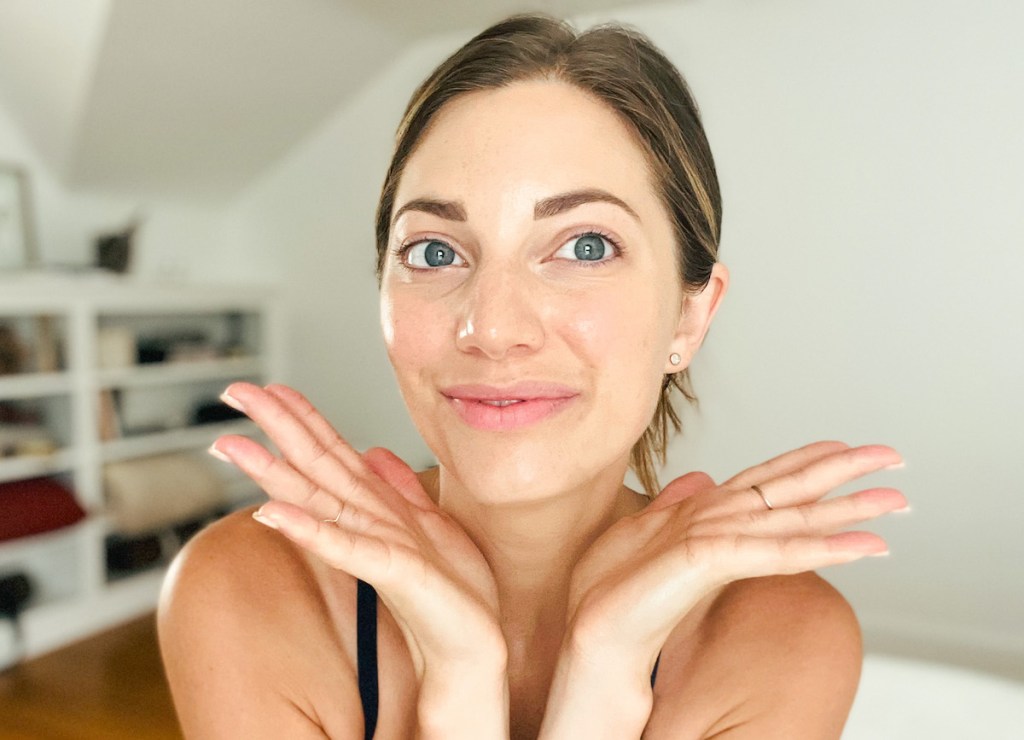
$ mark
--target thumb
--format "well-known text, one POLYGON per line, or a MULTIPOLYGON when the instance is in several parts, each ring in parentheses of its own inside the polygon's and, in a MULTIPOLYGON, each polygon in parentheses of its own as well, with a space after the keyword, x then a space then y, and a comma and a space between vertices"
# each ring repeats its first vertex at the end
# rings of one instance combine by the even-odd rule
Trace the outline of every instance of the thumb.
POLYGON ((371 471, 392 487, 410 503, 420 508, 426 508, 432 506, 432 502, 420 483, 415 471, 396 455, 386 448, 376 447, 367 450, 363 455, 363 459, 371 471))
POLYGON ((706 473, 699 471, 693 471, 675 479, 665 486, 659 494, 649 506, 653 510, 670 506, 698 493, 716 487, 714 480, 706 473))

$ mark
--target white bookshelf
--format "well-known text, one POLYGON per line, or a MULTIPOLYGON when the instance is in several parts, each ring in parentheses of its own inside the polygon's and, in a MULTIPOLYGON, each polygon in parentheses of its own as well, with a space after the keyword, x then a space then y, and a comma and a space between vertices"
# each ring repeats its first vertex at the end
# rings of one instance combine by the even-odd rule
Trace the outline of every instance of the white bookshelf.
MULTIPOLYGON (((27 655, 40 654, 154 609, 170 552, 155 567, 115 578, 106 569, 105 538, 112 533, 103 487, 104 464, 172 452, 202 451, 222 434, 259 435, 256 427, 245 418, 198 425, 190 416, 199 401, 214 398, 231 381, 244 378, 262 382, 281 377, 281 320, 276 301, 266 289, 241 286, 166 286, 142 284, 114 276, 65 276, 23 275, 0 277, 0 324, 16 329, 26 346, 43 336, 52 337, 56 346, 47 355, 34 346, 24 371, 0 376, 0 403, 39 408, 55 449, 37 454, 0 457, 0 483, 40 477, 56 477, 70 488, 88 516, 81 523, 52 532, 0 542, 0 576, 21 570, 29 574, 36 592, 21 620, 27 655), (100 347, 101 330, 117 326, 140 338, 168 332, 206 336, 212 345, 231 346, 224 356, 111 366, 100 347), (102 393, 118 398, 117 434, 105 439, 101 431, 102 393), (46 316, 47 332, 32 333, 46 316)), ((224 466, 226 509, 253 499, 260 493, 243 475, 224 466)), ((8 624, 0 621, 0 667, 10 661, 14 641, 8 624)))

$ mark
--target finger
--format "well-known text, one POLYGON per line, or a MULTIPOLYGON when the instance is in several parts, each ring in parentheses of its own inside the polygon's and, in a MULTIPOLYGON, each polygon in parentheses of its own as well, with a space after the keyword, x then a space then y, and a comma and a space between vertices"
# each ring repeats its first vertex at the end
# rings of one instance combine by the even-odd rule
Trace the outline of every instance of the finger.
POLYGON ((825 535, 832 534, 892 512, 906 508, 907 500, 900 491, 890 488, 874 488, 841 497, 798 506, 756 512, 750 516, 750 526, 746 533, 763 537, 775 537, 805 535, 825 535))
POLYGON ((393 562, 393 548, 379 536, 320 521, 300 508, 284 503, 270 501, 253 514, 254 519, 267 526, 280 532, 301 547, 317 556, 329 566, 346 572, 355 577, 376 585, 383 582, 393 562))
POLYGON ((740 536, 733 538, 715 538, 709 546, 714 552, 709 553, 714 562, 723 563, 723 583, 746 578, 773 575, 789 575, 850 562, 872 556, 888 555, 888 547, 882 538, 870 532, 856 531, 839 533, 824 537, 806 536, 771 538, 740 536))
MULTIPOLYGON (((758 483, 764 494, 775 509, 817 501, 834 488, 860 477, 902 462, 899 453, 889 447, 881 445, 870 445, 835 452, 818 459, 805 466, 780 476, 758 483)), ((743 503, 764 507, 764 502, 756 492, 752 490, 748 493, 751 501, 743 503)))
POLYGON ((335 453, 343 462, 349 463, 354 467, 358 467, 360 456, 358 452, 348 444, 302 393, 290 387, 280 384, 270 384, 263 389, 274 396, 302 422, 313 437, 317 439, 325 448, 336 446, 335 453))
POLYGON ((415 471, 396 455, 386 448, 375 447, 368 450, 363 454, 363 459, 370 470, 398 491, 409 503, 420 508, 435 508, 433 502, 422 486, 415 471))
POLYGON ((266 492, 271 498, 301 507, 315 517, 321 519, 335 519, 342 512, 347 524, 355 525, 356 507, 324 489, 294 469, 289 463, 274 455, 257 442, 240 435, 226 435, 217 439, 210 448, 211 453, 219 458, 235 465, 266 492))
POLYGON ((359 504, 367 504, 371 498, 358 478, 366 469, 359 456, 333 429, 330 436, 316 436, 305 423, 319 416, 306 400, 307 409, 302 409, 306 416, 302 418, 276 395, 250 383, 236 382, 229 386, 222 397, 226 402, 245 413, 264 430, 294 469, 299 471, 322 488, 353 496, 359 504))
POLYGON ((723 483, 723 487, 733 490, 741 490, 774 478, 787 474, 829 455, 848 449, 848 445, 839 441, 819 441, 787 452, 749 469, 745 470, 723 483))
POLYGON ((669 483, 646 508, 653 511, 673 505, 693 495, 717 487, 714 481, 706 472, 694 471, 679 477, 669 483))

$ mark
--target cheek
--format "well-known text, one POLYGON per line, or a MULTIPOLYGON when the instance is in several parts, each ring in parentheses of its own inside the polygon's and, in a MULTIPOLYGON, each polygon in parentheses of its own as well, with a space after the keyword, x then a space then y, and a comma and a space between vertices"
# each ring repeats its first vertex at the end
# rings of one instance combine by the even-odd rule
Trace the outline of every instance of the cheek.
POLYGON ((393 292, 389 291, 382 294, 381 305, 381 319, 382 331, 389 358, 400 381, 418 377, 422 368, 436 355, 438 349, 445 340, 451 340, 451 333, 447 317, 435 301, 422 300, 404 291, 393 292))
POLYGON ((643 383, 642 378, 661 375, 672 334, 665 317, 651 295, 622 285, 622 289, 603 291, 568 302, 561 314, 566 318, 561 322, 568 341, 598 370, 634 376, 634 383, 643 383))

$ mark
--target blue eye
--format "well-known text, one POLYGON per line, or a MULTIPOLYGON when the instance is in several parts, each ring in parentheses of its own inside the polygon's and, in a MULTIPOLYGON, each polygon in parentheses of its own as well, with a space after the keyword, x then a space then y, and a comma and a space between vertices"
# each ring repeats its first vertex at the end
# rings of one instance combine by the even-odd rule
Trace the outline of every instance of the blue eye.
POLYGON ((617 250, 610 240, 595 233, 587 233, 574 237, 557 250, 554 257, 562 259, 585 262, 599 262, 611 260, 617 254, 617 250))
POLYGON ((411 268, 428 269, 463 265, 464 261, 452 247, 440 240, 425 240, 412 245, 405 251, 404 260, 411 268))

